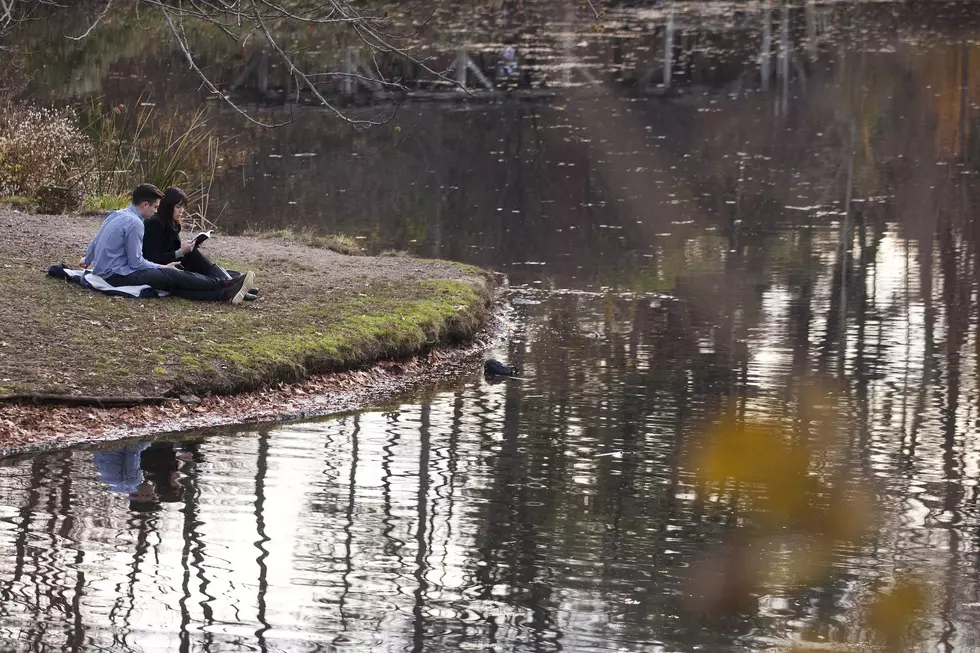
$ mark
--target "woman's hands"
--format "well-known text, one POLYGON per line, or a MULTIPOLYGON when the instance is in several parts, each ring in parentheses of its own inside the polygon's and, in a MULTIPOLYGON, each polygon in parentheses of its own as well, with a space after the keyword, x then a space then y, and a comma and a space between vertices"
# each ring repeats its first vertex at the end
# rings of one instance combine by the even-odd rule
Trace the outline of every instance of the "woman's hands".
POLYGON ((178 251, 180 252, 181 256, 186 256, 191 253, 194 249, 194 242, 195 241, 191 240, 183 244, 182 244, 178 251))

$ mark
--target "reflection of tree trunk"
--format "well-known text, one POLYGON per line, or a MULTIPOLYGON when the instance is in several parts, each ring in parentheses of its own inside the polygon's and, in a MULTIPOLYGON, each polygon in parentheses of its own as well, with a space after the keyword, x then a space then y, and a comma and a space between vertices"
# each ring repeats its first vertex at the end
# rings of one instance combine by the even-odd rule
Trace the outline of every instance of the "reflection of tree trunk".
POLYGON ((789 23, 789 6, 784 4, 782 8, 780 30, 779 71, 780 85, 780 114, 785 116, 788 110, 789 86, 789 66, 790 60, 789 23))
POLYGON ((829 309, 827 317, 826 334, 822 354, 824 365, 828 364, 832 353, 836 353, 834 376, 840 381, 844 379, 847 350, 848 296, 850 265, 850 253, 853 236, 851 228, 850 210, 852 197, 855 133, 855 124, 852 119, 850 128, 848 165, 847 170, 847 181, 844 204, 844 215, 838 238, 837 251, 837 260, 834 269, 829 309))
POLYGON ((665 31, 664 60, 663 69, 663 87, 670 88, 672 81, 673 54, 674 46, 674 10, 672 4, 668 10, 667 21, 665 31))
POLYGON ((935 318, 935 310, 932 298, 932 270, 933 262, 931 238, 922 238, 918 242, 921 299, 924 304, 924 317, 923 322, 924 340, 922 352, 923 360, 919 389, 910 429, 905 464, 906 476, 910 478, 914 473, 914 463, 917 452, 918 431, 922 424, 928 391, 932 381, 935 340, 934 334, 935 318))
POLYGON ((268 471, 268 464, 270 444, 270 434, 268 429, 263 429, 259 432, 255 480, 255 500, 254 504, 257 540, 254 545, 259 551, 256 561, 259 571, 257 593, 257 620, 261 627, 255 631, 258 648, 264 653, 267 649, 265 634, 270 628, 266 615, 266 596, 268 589, 268 568, 266 563, 269 553, 265 546, 270 540, 266 533, 265 516, 265 484, 268 471))
MULTIPOLYGON (((27 554, 27 545, 29 538, 31 520, 40 503, 41 495, 40 489, 47 472, 47 465, 40 456, 32 461, 29 487, 26 501, 20 511, 20 520, 17 528, 18 534, 15 543, 15 558, 14 571, 11 586, 19 583, 23 577, 27 554)), ((3 603, 9 602, 13 598, 9 591, 13 588, 7 587, 3 595, 3 603)))
POLYGON ((351 455, 350 472, 348 480, 348 502, 345 514, 344 534, 345 538, 345 569, 341 579, 342 583, 342 590, 338 602, 338 610, 340 617, 342 633, 347 633, 348 626, 347 622, 346 605, 347 598, 351 590, 352 585, 350 577, 353 571, 353 540, 354 512, 356 501, 356 475, 358 463, 358 446, 360 430, 360 414, 356 413, 353 417, 353 426, 351 438, 351 455))
POLYGON ((959 157, 968 157, 969 113, 969 51, 968 47, 964 42, 958 45, 960 53, 960 115, 958 153, 959 157))
POLYGON ((421 410, 419 434, 420 438, 419 471, 417 501, 416 550, 415 573, 416 587, 413 614, 413 653, 421 653, 425 650, 426 610, 425 604, 427 587, 426 577, 428 548, 426 539, 428 520, 429 466, 430 446, 430 421, 431 405, 427 403, 422 405, 421 410))
POLYGON ((811 61, 815 59, 817 54, 815 4, 815 0, 806 0, 805 5, 805 17, 807 41, 807 51, 811 61))
MULTIPOLYGON (((873 362, 868 360, 868 349, 867 316, 869 307, 874 308, 874 296, 869 299, 867 290, 868 280, 876 277, 877 247, 881 234, 876 225, 873 229, 869 244, 866 208, 855 211, 855 216, 860 253, 854 271, 854 282, 850 291, 854 297, 854 322, 856 331, 853 348, 854 354, 853 372, 856 403, 858 410, 858 433, 857 450, 860 455, 858 459, 866 469, 869 464, 870 447, 868 441, 871 431, 871 416, 869 412, 870 403, 868 393, 873 366, 873 362)), ((875 347, 874 352, 882 350, 875 347)))
POLYGON ((772 37, 771 33, 772 29, 771 20, 771 7, 770 0, 766 0, 763 11, 761 67, 761 82, 763 91, 768 91, 771 77, 771 43, 772 37))
MULTIPOLYGON (((204 614, 205 622, 209 625, 212 619, 212 612, 208 602, 214 598, 206 593, 207 582, 204 576, 203 564, 204 560, 204 545, 197 529, 200 524, 198 502, 200 498, 198 456, 195 452, 194 461, 187 464, 187 471, 183 480, 186 499, 184 507, 181 511, 185 517, 182 530, 183 542, 181 561, 183 570, 182 583, 183 595, 179 601, 181 613, 180 646, 180 653, 190 653, 192 646, 190 629, 191 617, 188 602, 191 598, 192 592, 190 585, 192 575, 191 566, 197 567, 197 575, 201 582, 199 588, 206 600, 200 603, 204 614)), ((211 651, 212 635, 205 630, 204 634, 203 651, 211 651)))
MULTIPOLYGON (((813 281, 807 276, 799 282, 798 294, 791 306, 789 332, 794 341, 791 346, 793 352, 792 375, 795 379, 804 379, 809 376, 810 348, 810 328, 813 317, 813 281)), ((804 261, 808 263, 812 260, 812 230, 806 229, 800 231, 798 248, 804 261)))
MULTIPOLYGON (((61 559, 61 545, 70 534, 70 529, 73 519, 71 515, 71 457, 66 455, 62 461, 57 477, 59 492, 49 492, 46 512, 48 519, 45 529, 48 535, 49 560, 61 559)), ((42 586, 46 584, 46 610, 49 614, 53 612, 74 615, 73 606, 68 602, 64 585, 47 582, 48 574, 37 573, 36 583, 39 593, 42 586)), ((44 643, 46 627, 38 630, 37 640, 39 644, 44 643)), ((52 567, 52 572, 57 571, 52 567)))
POLYGON ((843 225, 840 234, 839 256, 840 276, 840 318, 838 324, 838 338, 837 379, 844 379, 847 350, 848 292, 849 261, 852 242, 851 223, 851 203, 853 188, 854 161, 856 133, 856 125, 853 118, 850 125, 849 142, 849 151, 843 225))
MULTIPOLYGON (((19 521, 17 525, 17 534, 14 544, 15 558, 12 578, 0 588, 0 615, 6 616, 10 614, 8 607, 23 602, 14 600, 15 588, 20 584, 24 574, 27 561, 31 522, 41 500, 41 488, 47 473, 47 466, 42 457, 38 457, 31 461, 31 471, 26 500, 19 511, 19 521)), ((43 621, 39 606, 35 605, 32 623, 36 624, 43 621)))
POLYGON ((395 528, 392 507, 392 480, 393 476, 391 466, 394 454, 394 449, 397 445, 400 438, 398 426, 395 422, 396 418, 393 414, 389 419, 389 426, 387 430, 390 435, 388 443, 383 447, 382 466, 382 521, 383 526, 384 550, 386 556, 397 556, 400 567, 401 561, 401 548, 404 543, 391 535, 395 528))
POLYGON ((938 643, 944 653, 953 653, 956 649, 954 641, 958 629, 955 620, 955 609, 957 605, 958 580, 962 569, 959 548, 960 532, 954 523, 946 529, 948 540, 947 546, 948 550, 945 578, 943 585, 943 598, 940 613, 940 618, 943 626, 938 643))
MULTIPOLYGON (((46 615, 34 621, 29 632, 29 650, 39 649, 43 647, 51 620, 50 616, 57 612, 67 612, 63 593, 59 596, 54 585, 56 570, 51 561, 56 560, 58 549, 55 531, 58 520, 58 495, 52 491, 53 488, 46 488, 46 505, 41 509, 46 520, 44 531, 48 537, 47 552, 35 556, 33 580, 32 585, 35 593, 34 606, 37 615, 46 615)), ((50 482, 55 482, 51 477, 50 482)), ((40 551, 42 547, 36 547, 40 551)))
POLYGON ((113 625, 113 639, 128 650, 130 646, 127 640, 131 630, 130 620, 135 609, 135 597, 141 565, 149 549, 149 533, 156 531, 156 518, 148 515, 138 515, 126 521, 130 531, 136 530, 136 538, 130 570, 126 575, 127 579, 125 596, 127 605, 122 617, 122 627, 116 626, 111 611, 109 620, 113 625))
MULTIPOLYGON (((72 617, 72 625, 66 645, 72 653, 76 653, 82 649, 86 640, 86 628, 81 612, 81 600, 84 593, 86 582, 85 573, 80 568, 84 560, 84 547, 76 546, 71 566, 75 569, 75 581, 69 613, 72 617)), ((61 506, 60 513, 63 517, 59 537, 66 542, 71 536, 74 527, 75 517, 71 509, 72 483, 74 472, 75 455, 71 455, 66 458, 66 463, 63 473, 65 481, 62 487, 61 506)))
POLYGON ((463 420, 465 413, 466 402, 463 392, 455 392, 453 407, 453 413, 447 452, 447 459, 448 477, 446 483, 446 540, 450 542, 453 534, 452 522, 455 503, 455 487, 457 482, 459 437, 463 428, 463 420))
POLYGON ((958 401, 960 381, 960 350, 966 335, 966 323, 960 318, 964 306, 960 300, 959 291, 960 281, 955 240, 946 217, 940 233, 940 252, 943 281, 943 298, 947 321, 946 365, 947 369, 946 394, 941 416, 943 427, 943 473, 945 490, 943 504, 945 514, 953 520, 946 528, 949 555, 946 568, 946 578, 941 613, 941 618, 944 626, 939 641, 943 650, 949 652, 954 650, 953 639, 956 629, 953 623, 958 574, 960 569, 958 562, 959 534, 957 527, 960 521, 959 508, 963 495, 961 475, 956 458, 956 440, 958 401))

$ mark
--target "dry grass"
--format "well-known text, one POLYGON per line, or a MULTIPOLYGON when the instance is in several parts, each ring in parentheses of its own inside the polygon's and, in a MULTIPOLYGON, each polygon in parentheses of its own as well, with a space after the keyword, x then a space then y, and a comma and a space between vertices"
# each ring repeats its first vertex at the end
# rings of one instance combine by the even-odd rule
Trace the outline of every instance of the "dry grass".
POLYGON ((287 241, 301 243, 308 246, 332 251, 346 255, 361 255, 365 253, 353 237, 341 234, 327 235, 320 235, 310 231, 287 229, 278 229, 274 230, 250 230, 244 235, 265 239, 282 239, 287 241))

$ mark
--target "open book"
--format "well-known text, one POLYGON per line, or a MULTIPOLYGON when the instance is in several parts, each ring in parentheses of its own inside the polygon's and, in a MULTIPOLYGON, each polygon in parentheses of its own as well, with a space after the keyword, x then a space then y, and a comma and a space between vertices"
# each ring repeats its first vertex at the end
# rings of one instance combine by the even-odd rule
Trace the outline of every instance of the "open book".
POLYGON ((212 237, 213 230, 207 230, 209 231, 199 233, 190 240, 194 245, 195 250, 206 240, 212 237))

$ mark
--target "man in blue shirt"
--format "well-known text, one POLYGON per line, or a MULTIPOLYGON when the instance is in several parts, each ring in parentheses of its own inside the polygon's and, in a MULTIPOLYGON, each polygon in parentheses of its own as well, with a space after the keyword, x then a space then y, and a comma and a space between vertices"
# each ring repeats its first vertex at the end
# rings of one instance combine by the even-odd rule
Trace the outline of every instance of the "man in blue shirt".
POLYGON ((83 263, 86 267, 93 266, 93 272, 113 286, 132 286, 147 285, 187 299, 203 301, 230 301, 234 304, 240 303, 253 286, 255 275, 250 271, 229 281, 182 270, 178 261, 163 266, 147 260, 142 256, 144 228, 143 220, 152 216, 157 208, 163 195, 159 189, 150 184, 141 184, 133 190, 131 206, 107 215, 98 232, 87 248, 83 263))

